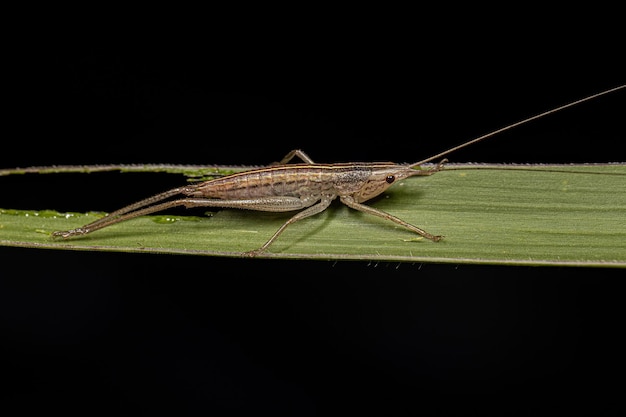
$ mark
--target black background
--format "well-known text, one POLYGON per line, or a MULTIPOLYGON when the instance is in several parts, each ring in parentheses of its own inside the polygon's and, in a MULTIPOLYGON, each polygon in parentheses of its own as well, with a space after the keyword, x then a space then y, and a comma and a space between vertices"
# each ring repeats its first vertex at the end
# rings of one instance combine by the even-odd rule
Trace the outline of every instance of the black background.
MULTIPOLYGON (((572 414, 617 415, 625 410, 617 383, 623 374, 624 272, 615 269, 514 267, 420 264, 279 261, 51 251, 0 247, 3 268, 0 292, 2 378, 9 388, 2 391, 3 403, 27 410, 42 409, 123 415, 174 412, 178 415, 320 415, 373 412, 394 415, 539 415, 572 414)), ((161 163, 262 165, 279 159, 291 149, 302 148, 317 162, 376 161, 414 162, 475 137, 559 105, 625 83, 618 58, 581 44, 568 52, 557 38, 546 40, 541 51, 531 44, 500 46, 476 40, 433 45, 432 39, 399 30, 384 37, 354 34, 334 41, 258 39, 251 35, 231 44, 232 33, 179 39, 145 37, 124 42, 38 42, 7 54, 5 129, 0 167, 113 163, 161 163)), ((449 156, 455 162, 593 162, 624 161, 624 93, 617 93, 532 123, 449 156)), ((93 174, 77 176, 29 176, 2 178, 0 207, 67 211, 110 210, 180 184, 183 177, 155 174, 93 174)))

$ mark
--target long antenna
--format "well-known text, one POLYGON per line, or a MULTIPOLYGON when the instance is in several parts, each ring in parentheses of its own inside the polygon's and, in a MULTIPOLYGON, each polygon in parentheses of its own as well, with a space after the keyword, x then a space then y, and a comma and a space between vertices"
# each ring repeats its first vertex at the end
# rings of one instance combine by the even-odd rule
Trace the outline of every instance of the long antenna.
POLYGON ((626 88, 626 84, 624 84, 578 100, 544 112, 509 125, 454 147, 442 152, 423 160, 410 165, 411 168, 429 162, 476 143, 503 132, 529 122, 563 110, 610 93, 614 92, 621 89, 626 88))

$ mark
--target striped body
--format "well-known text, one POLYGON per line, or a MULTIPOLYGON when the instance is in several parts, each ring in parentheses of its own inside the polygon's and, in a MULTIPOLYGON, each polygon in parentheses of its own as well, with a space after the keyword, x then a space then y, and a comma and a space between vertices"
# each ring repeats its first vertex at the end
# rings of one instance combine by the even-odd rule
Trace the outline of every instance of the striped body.
POLYGON ((288 225, 324 211, 337 198, 351 208, 392 221, 430 240, 437 241, 443 237, 431 234, 392 215, 368 206, 362 203, 380 194, 397 181, 408 177, 430 175, 440 170, 445 160, 438 165, 427 170, 420 169, 417 164, 395 164, 390 162, 319 164, 315 163, 301 150, 292 150, 279 164, 264 168, 253 169, 192 185, 175 188, 137 202, 115 211, 104 217, 77 229, 53 232, 53 236, 66 238, 77 235, 83 235, 122 221, 179 206, 192 207, 232 208, 276 212, 297 211, 260 248, 243 253, 247 256, 254 256, 266 250, 288 225), (300 158, 305 163, 287 164, 294 157, 300 158), (186 197, 168 201, 164 201, 181 194, 186 197))
POLYGON ((240 172, 184 188, 183 193, 191 197, 212 198, 230 200, 250 199, 285 196, 317 201, 323 197, 334 198, 338 196, 354 196, 356 201, 365 201, 381 193, 398 179, 414 175, 423 175, 424 171, 417 170, 405 165, 390 163, 340 163, 336 164, 298 164, 280 165, 240 172))

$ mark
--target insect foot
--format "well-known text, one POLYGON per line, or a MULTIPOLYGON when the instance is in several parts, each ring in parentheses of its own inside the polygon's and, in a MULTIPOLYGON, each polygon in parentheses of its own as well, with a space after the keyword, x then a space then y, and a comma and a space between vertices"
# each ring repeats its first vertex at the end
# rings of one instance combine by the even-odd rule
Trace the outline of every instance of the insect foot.
POLYGON ((242 256, 245 257, 251 258, 255 257, 260 254, 264 252, 266 252, 262 249, 257 249, 255 250, 247 251, 242 253, 242 256))
POLYGON ((79 228, 65 231, 55 231, 50 235, 54 238, 61 238, 66 239, 76 235, 82 235, 88 233, 89 231, 88 229, 79 228))

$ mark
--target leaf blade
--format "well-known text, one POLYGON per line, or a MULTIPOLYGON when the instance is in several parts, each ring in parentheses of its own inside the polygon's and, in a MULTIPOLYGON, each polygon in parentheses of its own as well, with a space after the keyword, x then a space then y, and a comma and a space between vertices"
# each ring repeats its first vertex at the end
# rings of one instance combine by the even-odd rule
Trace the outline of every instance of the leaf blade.
MULTIPOLYGON (((578 165, 534 168, 529 166, 527 171, 478 169, 474 166, 457 165, 430 177, 408 179, 391 187, 385 195, 367 204, 401 218, 432 233, 447 236, 441 243, 430 242, 390 222, 334 204, 325 212, 289 226, 263 257, 291 259, 356 260, 519 265, 557 265, 615 267, 626 267, 626 199, 624 191, 626 164, 599 165, 578 165), (555 169, 574 172, 550 172, 545 169, 555 169)), ((55 249, 162 253, 236 257, 263 244, 293 213, 269 213, 240 210, 221 210, 208 217, 159 215, 130 220, 79 238, 68 240, 52 240, 48 233, 77 227, 97 219, 95 212, 87 214, 25 211, 4 208, 0 213, 0 245, 55 249)))

